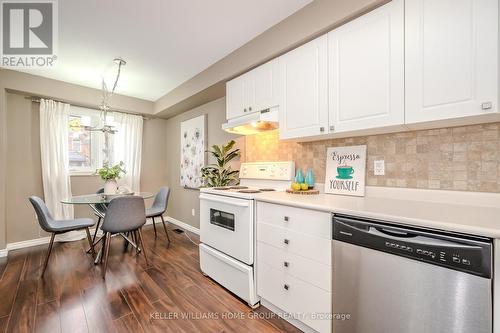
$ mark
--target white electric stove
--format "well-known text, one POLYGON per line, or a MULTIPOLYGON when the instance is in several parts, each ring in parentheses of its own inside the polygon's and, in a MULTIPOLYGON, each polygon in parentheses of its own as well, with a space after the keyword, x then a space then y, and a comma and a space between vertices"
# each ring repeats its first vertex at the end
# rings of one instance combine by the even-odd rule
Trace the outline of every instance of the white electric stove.
POLYGON ((260 193, 272 191, 283 191, 291 185, 295 171, 294 161, 284 162, 266 162, 242 163, 240 169, 240 185, 236 186, 204 188, 200 192, 200 266, 203 273, 209 276, 226 288, 247 302, 251 307, 255 307, 259 302, 256 292, 254 267, 255 249, 255 199, 260 193))

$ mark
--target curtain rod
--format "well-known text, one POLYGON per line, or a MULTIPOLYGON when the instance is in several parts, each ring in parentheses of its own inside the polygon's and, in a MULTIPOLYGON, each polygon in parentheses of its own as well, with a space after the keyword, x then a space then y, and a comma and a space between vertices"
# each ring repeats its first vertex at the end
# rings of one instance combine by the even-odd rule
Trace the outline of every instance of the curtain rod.
MULTIPOLYGON (((73 106, 91 109, 101 111, 98 107, 86 104, 72 102, 50 98, 44 98, 42 99, 55 100, 53 101, 69 104, 73 106)), ((120 110, 116 109, 109 109, 109 111, 107 112, 113 113, 113 112, 117 113, 121 113, 133 115, 142 116, 142 118, 147 120, 150 119, 154 119, 158 117, 148 116, 146 116, 142 114, 136 113, 129 111, 120 110)), ((27 96, 24 98, 32 101, 30 102, 39 103, 42 98, 43 97, 33 96, 27 96)))

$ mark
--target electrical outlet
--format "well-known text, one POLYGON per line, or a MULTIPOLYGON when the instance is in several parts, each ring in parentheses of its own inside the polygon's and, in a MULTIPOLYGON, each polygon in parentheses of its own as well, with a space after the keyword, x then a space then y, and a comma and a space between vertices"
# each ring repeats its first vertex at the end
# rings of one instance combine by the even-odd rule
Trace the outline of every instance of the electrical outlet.
POLYGON ((374 175, 380 176, 381 175, 385 175, 385 161, 383 160, 375 160, 374 163, 374 175))
POLYGON ((194 208, 193 207, 191 214, 192 212, 192 216, 195 216, 195 212, 196 213, 194 208))

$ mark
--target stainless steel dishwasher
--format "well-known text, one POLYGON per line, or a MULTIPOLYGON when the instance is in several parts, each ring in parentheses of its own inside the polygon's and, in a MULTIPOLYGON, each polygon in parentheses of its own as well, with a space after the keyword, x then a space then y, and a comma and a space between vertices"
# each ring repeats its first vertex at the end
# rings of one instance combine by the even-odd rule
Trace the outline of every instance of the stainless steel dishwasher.
POLYGON ((335 214, 333 218, 333 333, 492 333, 492 245, 490 239, 393 225, 388 223, 335 214))

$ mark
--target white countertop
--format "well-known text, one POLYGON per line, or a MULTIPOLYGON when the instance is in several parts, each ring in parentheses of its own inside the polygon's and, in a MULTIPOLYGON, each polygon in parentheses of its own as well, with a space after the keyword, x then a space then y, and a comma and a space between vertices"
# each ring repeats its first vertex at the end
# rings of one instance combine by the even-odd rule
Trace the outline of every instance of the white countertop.
POLYGON ((354 197, 328 194, 308 195, 289 194, 285 192, 272 192, 262 193, 256 196, 257 201, 273 203, 316 210, 383 220, 396 223, 437 229, 495 238, 500 238, 500 195, 492 194, 419 190, 419 195, 407 195, 409 190, 405 189, 392 193, 392 196, 378 196, 374 195, 363 197, 354 197), (431 200, 435 192, 435 197, 436 201, 431 200), (425 191, 423 198, 421 191, 425 191), (497 205, 497 195, 499 200, 497 205))

